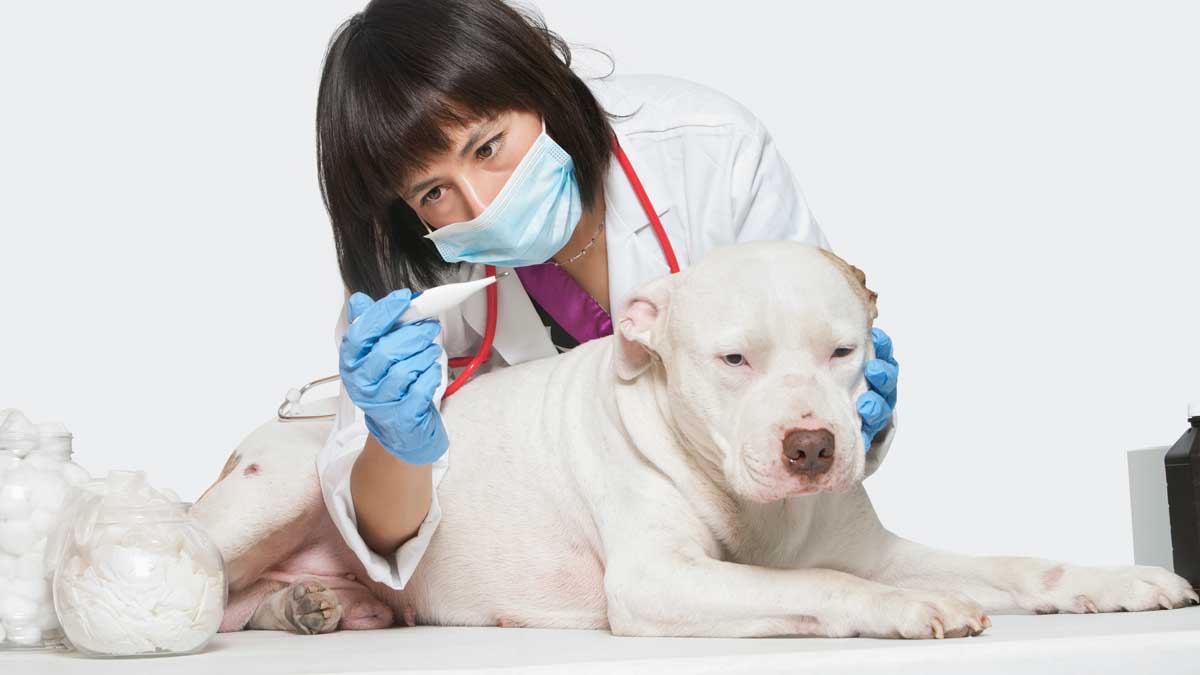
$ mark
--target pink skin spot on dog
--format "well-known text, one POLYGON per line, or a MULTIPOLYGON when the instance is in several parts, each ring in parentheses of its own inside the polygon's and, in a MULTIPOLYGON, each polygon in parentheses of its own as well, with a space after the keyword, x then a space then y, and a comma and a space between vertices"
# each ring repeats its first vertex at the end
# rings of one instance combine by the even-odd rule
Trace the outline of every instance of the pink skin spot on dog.
POLYGON ((1054 589, 1061 579, 1065 571, 1064 566, 1060 565, 1047 570, 1043 575, 1042 578, 1045 590, 1049 591, 1054 589))
POLYGON ((243 476, 256 475, 260 473, 260 468, 257 463, 249 464, 243 472, 243 476))

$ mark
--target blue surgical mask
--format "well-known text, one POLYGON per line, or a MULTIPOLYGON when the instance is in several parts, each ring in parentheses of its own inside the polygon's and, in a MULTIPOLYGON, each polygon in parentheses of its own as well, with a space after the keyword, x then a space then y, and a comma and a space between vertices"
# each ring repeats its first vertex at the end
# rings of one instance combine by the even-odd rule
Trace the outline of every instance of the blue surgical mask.
POLYGON ((433 241, 442 257, 448 262, 474 262, 509 267, 518 267, 543 263, 564 247, 570 238, 582 214, 579 188, 575 176, 573 160, 567 152, 547 135, 543 119, 542 131, 488 207, 474 219, 447 225, 432 231, 426 223, 427 238, 433 241))

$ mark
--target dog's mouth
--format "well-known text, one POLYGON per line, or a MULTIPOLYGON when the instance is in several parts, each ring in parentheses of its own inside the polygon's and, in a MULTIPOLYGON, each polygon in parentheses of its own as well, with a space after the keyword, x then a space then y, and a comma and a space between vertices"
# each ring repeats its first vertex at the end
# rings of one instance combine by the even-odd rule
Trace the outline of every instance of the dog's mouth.
POLYGON ((759 463, 750 459, 754 455, 747 454, 743 463, 747 489, 743 491, 746 497, 761 503, 769 503, 793 497, 825 492, 846 492, 850 486, 848 481, 842 477, 845 469, 839 456, 835 458, 833 464, 828 470, 816 476, 795 475, 792 466, 785 465, 788 457, 782 457, 771 463, 759 463))

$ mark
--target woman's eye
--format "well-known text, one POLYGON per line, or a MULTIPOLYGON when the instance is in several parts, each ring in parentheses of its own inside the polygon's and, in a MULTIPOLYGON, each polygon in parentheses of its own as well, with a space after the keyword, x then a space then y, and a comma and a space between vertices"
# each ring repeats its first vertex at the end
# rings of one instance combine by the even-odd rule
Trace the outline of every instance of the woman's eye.
POLYGON ((420 202, 421 205, 423 205, 433 201, 437 201, 440 197, 441 189, 443 189, 439 186, 432 189, 423 196, 420 202), (437 196, 431 198, 436 192, 437 196))
POLYGON ((725 363, 730 366, 737 367, 745 364, 745 359, 743 355, 734 353, 732 354, 726 354, 722 357, 725 363))
POLYGON ((489 141, 477 151, 477 156, 481 159, 486 159, 494 155, 498 150, 505 133, 503 131, 489 141), (483 154, 486 149, 487 153, 483 154))
POLYGON ((853 352, 853 347, 841 347, 834 350, 833 357, 838 358, 846 356, 853 352))

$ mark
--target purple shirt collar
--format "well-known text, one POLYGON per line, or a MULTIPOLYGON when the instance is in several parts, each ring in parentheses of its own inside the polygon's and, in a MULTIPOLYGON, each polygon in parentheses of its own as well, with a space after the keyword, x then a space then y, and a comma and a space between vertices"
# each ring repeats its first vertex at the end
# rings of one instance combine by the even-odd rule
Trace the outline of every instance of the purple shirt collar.
POLYGON ((535 265, 514 268, 527 293, 540 306, 565 330, 580 343, 612 334, 611 316, 569 275, 553 263, 544 263, 535 265))

